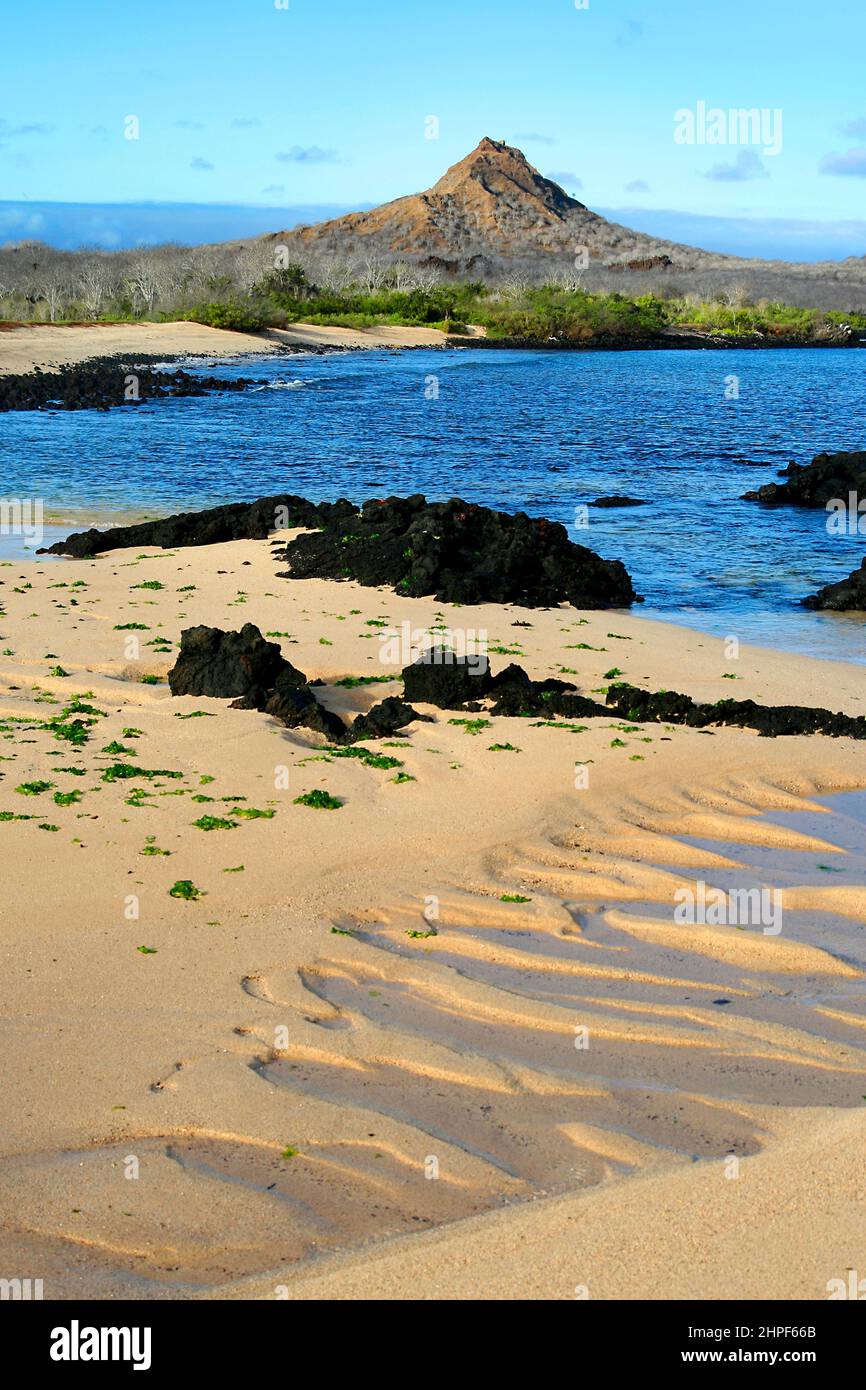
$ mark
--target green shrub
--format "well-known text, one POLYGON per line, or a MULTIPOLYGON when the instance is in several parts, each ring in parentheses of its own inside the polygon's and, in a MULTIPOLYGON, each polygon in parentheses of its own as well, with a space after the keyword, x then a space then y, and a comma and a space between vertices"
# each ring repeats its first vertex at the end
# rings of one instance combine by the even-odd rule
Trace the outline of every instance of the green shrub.
POLYGON ((183 318, 188 321, 192 321, 216 328, 241 332, 260 332, 268 325, 269 316, 263 307, 252 301, 243 302, 231 301, 215 301, 195 305, 184 313, 183 318))

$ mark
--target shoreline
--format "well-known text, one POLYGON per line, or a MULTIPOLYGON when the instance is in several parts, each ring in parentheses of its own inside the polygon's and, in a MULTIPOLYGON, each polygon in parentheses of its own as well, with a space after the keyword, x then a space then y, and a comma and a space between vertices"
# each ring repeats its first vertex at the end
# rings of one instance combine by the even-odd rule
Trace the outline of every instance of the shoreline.
MULTIPOLYGON (((182 630, 201 622, 236 629, 251 621, 320 687, 320 698, 343 716, 365 710, 400 684, 336 685, 347 676, 387 676, 381 634, 405 621, 418 630, 469 622, 488 631, 497 670, 515 659, 540 678, 570 666, 581 691, 594 691, 615 659, 627 678, 655 688, 671 670, 694 699, 725 698, 721 642, 628 612, 451 605, 328 580, 277 580, 269 541, 235 541, 197 548, 112 552, 71 566, 28 566, 27 585, 6 574, 0 714, 6 728, 0 810, 31 818, 0 826, 14 860, 2 950, 10 1082, 1 1100, 0 1243, 8 1267, 45 1278, 45 1297, 272 1297, 277 1281, 297 1296, 359 1297, 359 1278, 386 1297, 414 1288, 428 1296, 559 1297, 635 1297, 635 1281, 669 1290, 679 1242, 701 1231, 701 1263, 688 1267, 672 1296, 716 1296, 744 1277, 729 1230, 744 1237, 742 1206, 760 1196, 764 1247, 749 1276, 770 1297, 815 1296, 851 1262, 863 1232, 841 1213, 864 1136, 866 957, 858 933, 866 898, 845 812, 815 799, 866 788, 866 754, 855 741, 822 737, 762 738, 735 728, 692 729, 593 717, 580 728, 497 716, 476 733, 438 707, 375 751, 399 759, 400 772, 326 754, 321 738, 220 699, 171 696, 164 682, 182 630), (750 881, 782 884, 784 931, 674 925, 673 892, 695 880, 750 881), (59 744, 44 727, 77 691, 98 714, 83 746, 59 744), (802 1230, 803 1188, 834 1213, 807 1266, 788 1257, 802 1230), (343 801, 330 815, 295 802, 313 786, 343 801), (14 790, 44 782, 80 797, 68 805, 14 790), (145 1177, 117 1198, 118 1171, 132 1152, 145 1177), (154 771, 130 780, 104 775, 118 761, 154 771), (663 1230, 665 1210, 687 1210, 683 1236, 663 1230), (809 1155, 837 1136, 833 1164, 814 1166, 809 1155), (169 891, 184 880, 203 895, 184 902, 169 891), (739 1183, 724 1181, 730 1153, 743 1165, 739 1183), (590 1050, 576 1051, 575 1024, 590 1028, 590 1050), (653 1242, 646 1243, 646 1192, 652 1192, 653 1242), (574 764, 590 770, 585 790, 575 789, 574 764), (642 1249, 638 1269, 621 1252, 642 1249), (432 1155, 440 1181, 424 1177, 432 1155)), ((743 693, 758 700, 824 704, 829 679, 840 707, 866 712, 866 670, 744 646, 738 661, 743 693)))
POLYGON ((314 325, 294 325, 285 330, 271 329, 259 335, 212 328, 189 321, 161 323, 142 322, 117 324, 0 326, 0 375, 29 373, 83 364, 93 359, 141 354, 151 360, 177 363, 189 357, 220 358, 272 355, 300 356, 312 352, 446 346, 445 334, 431 330, 387 326, 379 330, 321 329, 314 325))
MULTIPOLYGON (((856 612, 816 611, 802 603, 772 610, 737 610, 723 613, 712 609, 696 614, 693 608, 682 607, 665 610, 654 604, 647 609, 637 605, 648 621, 685 630, 719 643, 732 630, 736 630, 743 642, 761 649, 864 669, 866 656, 841 658, 830 635, 842 634, 843 638, 862 639, 866 633, 866 613, 856 612), (786 641, 766 642, 758 625, 764 622, 786 641), (804 630, 798 634, 794 629, 801 626, 804 630)), ((209 508, 229 505, 228 499, 218 499, 203 503, 199 499, 185 506, 174 504, 149 510, 139 507, 113 509, 69 508, 45 508, 42 533, 38 540, 27 546, 19 536, 0 534, 0 564, 84 563, 69 556, 47 554, 49 547, 73 534, 93 529, 105 531, 115 528, 160 521, 166 517, 186 513, 194 515, 209 508)))
POLYGON ((490 339, 481 329, 470 335, 447 335, 437 329, 391 325, 365 329, 298 323, 254 334, 212 328, 189 321, 70 325, 34 324, 0 325, 0 375, 29 373, 82 364, 96 358, 142 355, 142 360, 163 361, 176 365, 189 358, 227 358, 284 354, 288 356, 346 351, 482 348, 493 351, 508 350, 566 352, 685 351, 803 349, 848 351, 866 347, 866 339, 844 343, 791 340, 768 340, 755 335, 696 334, 673 332, 646 341, 594 339, 588 343, 517 339, 490 339))

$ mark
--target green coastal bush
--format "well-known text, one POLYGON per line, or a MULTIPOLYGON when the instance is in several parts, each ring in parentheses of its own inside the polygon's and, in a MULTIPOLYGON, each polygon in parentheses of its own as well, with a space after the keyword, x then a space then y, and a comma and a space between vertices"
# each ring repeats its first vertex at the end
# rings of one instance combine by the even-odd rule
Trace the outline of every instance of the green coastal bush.
POLYGON ((211 327, 242 332, 259 332, 269 325, 271 318, 263 306, 254 301, 244 302, 226 302, 214 301, 195 305, 182 315, 184 320, 196 322, 211 327))

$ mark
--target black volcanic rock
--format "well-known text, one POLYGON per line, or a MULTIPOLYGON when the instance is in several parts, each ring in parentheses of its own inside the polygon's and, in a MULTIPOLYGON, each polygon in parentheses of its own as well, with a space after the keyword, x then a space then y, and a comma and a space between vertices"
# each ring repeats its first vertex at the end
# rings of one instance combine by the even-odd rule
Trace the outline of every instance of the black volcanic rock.
POLYGON ((346 735, 346 727, 342 720, 319 703, 304 674, 283 658, 280 646, 265 640, 257 627, 247 623, 239 633, 203 626, 185 630, 181 636, 181 647, 177 661, 168 678, 172 694, 221 698, 234 697, 233 708, 265 711, 290 728, 302 726, 324 734, 331 740, 343 740, 346 735))
POLYGON ((780 474, 788 482, 767 484, 754 491, 747 492, 741 500, 753 500, 772 505, 793 505, 812 508, 824 508, 829 501, 839 499, 847 505, 851 491, 866 498, 866 452, 841 452, 833 454, 820 454, 808 465, 789 464, 780 474))
POLYGON ((554 606, 564 601, 585 609, 624 607, 639 601, 625 567, 618 561, 608 561, 569 540, 565 526, 519 512, 513 516, 455 498, 443 503, 429 503, 421 494, 410 497, 368 501, 349 525, 344 518, 325 519, 322 531, 298 536, 287 546, 288 578, 352 579, 366 586, 390 585, 403 596, 434 596, 439 601, 465 604, 512 603, 528 606, 554 606))
POLYGON ((421 715, 406 702, 395 696, 390 696, 373 706, 367 713, 357 716, 349 730, 349 737, 352 742, 367 738, 385 738, 393 735, 413 721, 433 722, 430 716, 421 715))
POLYGON ((402 670, 406 701, 416 701, 448 709, 459 709, 468 702, 477 700, 489 693, 492 683, 487 656, 478 656, 469 658, 452 656, 438 651, 435 659, 429 660, 422 657, 402 670))
POLYGON ((237 632, 202 626, 183 631, 177 662, 168 677, 172 695, 224 698, 233 697, 232 708, 265 712, 289 728, 303 727, 322 734, 332 743, 352 743, 359 739, 388 737, 414 720, 426 719, 398 697, 388 697, 364 715, 359 715, 349 728, 339 716, 321 704, 306 676, 283 657, 278 645, 265 640, 258 628, 249 623, 237 632))
POLYGON ((859 568, 851 573, 847 578, 822 588, 816 593, 804 599, 805 606, 813 609, 839 611, 866 611, 866 558, 859 568))
POLYGON ((418 661, 403 672, 407 688, 418 692, 415 698, 449 709, 485 710, 492 716, 579 719, 607 717, 614 712, 631 723, 658 722, 704 728, 714 725, 750 728, 767 737, 820 734, 866 740, 866 715, 851 716, 821 708, 789 705, 763 706, 754 701, 726 699, 715 703, 698 703, 686 695, 673 691, 652 693, 619 681, 608 688, 606 706, 580 694, 572 684, 556 679, 533 681, 521 667, 511 664, 493 678, 486 669, 481 689, 472 685, 465 661, 452 664, 450 679, 441 675, 450 668, 418 661), (479 697, 491 702, 488 707, 480 704, 479 697))
POLYGON ((511 664, 493 678, 486 670, 482 690, 472 686, 465 662, 453 664, 451 682, 440 675, 449 668, 418 662, 404 670, 404 681, 419 693, 414 697, 450 709, 484 709, 492 716, 579 719, 609 716, 613 712, 632 723, 658 722, 704 728, 714 725, 750 728, 767 737, 820 734, 866 740, 866 715, 851 716, 821 708, 789 705, 764 707, 754 701, 726 699, 715 703, 699 703, 676 691, 650 692, 620 681, 608 687, 606 706, 578 693, 572 684, 555 679, 533 681, 521 667, 511 664), (489 707, 478 704, 478 696, 492 702, 489 707))
POLYGON ((609 712, 600 703, 577 693, 574 687, 557 689, 564 683, 548 680, 544 681, 528 681, 525 686, 510 685, 500 691, 490 711, 494 715, 517 717, 534 715, 545 719, 559 717, 572 720, 605 715, 609 712))
POLYGON ((631 507, 649 505, 648 500, 634 498, 624 495, 615 494, 597 498, 590 504, 600 508, 610 508, 631 507))
POLYGON ((121 361, 116 358, 94 358, 85 362, 62 366, 57 371, 45 372, 38 368, 29 373, 0 375, 0 411, 23 410, 48 410, 109 409, 116 406, 134 408, 148 401, 170 397, 204 396, 214 392, 243 391, 254 382, 247 378, 225 379, 192 375, 180 369, 169 371, 121 361), (129 396, 128 387, 131 375, 135 378, 135 396, 129 396))
POLYGON ((533 714, 545 717, 557 715, 573 718, 607 715, 606 707, 578 694, 574 684, 554 678, 534 682, 521 666, 511 663, 494 677, 490 673, 487 658, 456 658, 449 662, 419 660, 403 670, 405 697, 447 709, 480 709, 479 701, 485 699, 493 701, 489 711, 492 715, 515 717, 533 714))
MULTIPOLYGON (((570 701, 583 699, 576 694, 577 687, 556 677, 534 682, 522 667, 512 662, 491 680, 490 695, 494 702, 491 708, 491 714, 509 717, 516 717, 531 714, 545 715, 558 712, 558 705, 564 700, 570 701)), ((597 713, 602 708, 591 701, 584 701, 584 705, 592 705, 597 713)))
POLYGON ((591 550, 570 541, 563 525, 521 513, 510 515, 457 499, 429 505, 423 495, 367 501, 360 510, 346 499, 316 504, 294 495, 279 495, 122 527, 76 533, 41 552, 87 558, 111 549, 148 546, 167 548, 204 545, 240 539, 263 539, 280 526, 307 530, 282 549, 276 545, 274 554, 292 567, 279 578, 353 579, 366 586, 389 585, 404 596, 434 595, 439 601, 472 604, 486 602, 552 607, 564 601, 586 609, 624 607, 640 601, 622 562, 604 560, 591 550))
POLYGON ((714 704, 694 702, 690 697, 673 691, 652 693, 624 683, 618 683, 608 688, 607 705, 630 722, 661 722, 701 728, 716 725, 750 728, 767 737, 822 734, 834 737, 848 737, 861 740, 866 739, 866 717, 834 713, 826 709, 792 705, 762 706, 751 700, 725 699, 714 704))
POLYGON ((277 527, 316 527, 328 519, 339 525, 341 519, 351 519, 357 509, 345 499, 330 503, 314 504, 296 495, 282 494, 256 500, 224 505, 202 511, 176 514, 163 519, 100 531, 95 529, 73 535, 38 553, 70 555, 76 558, 88 558, 108 550, 132 547, 157 546, 165 549, 186 546, 198 546, 242 539, 265 539, 277 527))
POLYGON ((272 689, 278 677, 292 685, 305 685, 306 677, 283 658, 280 646, 265 640, 257 627, 248 623, 237 633, 201 625, 184 631, 181 636, 181 648, 175 665, 167 677, 173 695, 248 699, 252 695, 272 689))
POLYGON ((341 742, 346 740, 346 726, 340 717, 320 704, 309 684, 296 684, 289 672, 283 672, 278 677, 273 691, 258 707, 274 717, 288 728, 304 727, 323 734, 332 742, 341 742))

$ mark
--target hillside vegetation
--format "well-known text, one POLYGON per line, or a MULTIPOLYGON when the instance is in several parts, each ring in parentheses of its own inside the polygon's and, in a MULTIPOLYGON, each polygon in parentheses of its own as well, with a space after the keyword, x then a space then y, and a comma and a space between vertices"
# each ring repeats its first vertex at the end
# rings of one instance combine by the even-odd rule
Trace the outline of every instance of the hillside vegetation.
POLYGON ((669 330, 728 336, 759 334, 774 341, 835 342, 866 332, 866 313, 799 306, 768 297, 753 298, 744 285, 718 286, 684 293, 673 283, 662 283, 649 292, 623 292, 632 285, 617 276, 605 288, 588 288, 580 271, 554 273, 542 284, 519 275, 486 285, 479 280, 455 280, 406 262, 307 260, 273 269, 272 249, 259 243, 248 247, 163 248, 127 253, 61 253, 32 242, 0 250, 0 319, 9 322, 90 322, 188 319, 215 327, 253 333, 297 321, 360 328, 386 324, 436 327, 458 336, 469 325, 481 326, 489 339, 589 344, 595 341, 648 341, 669 330))

